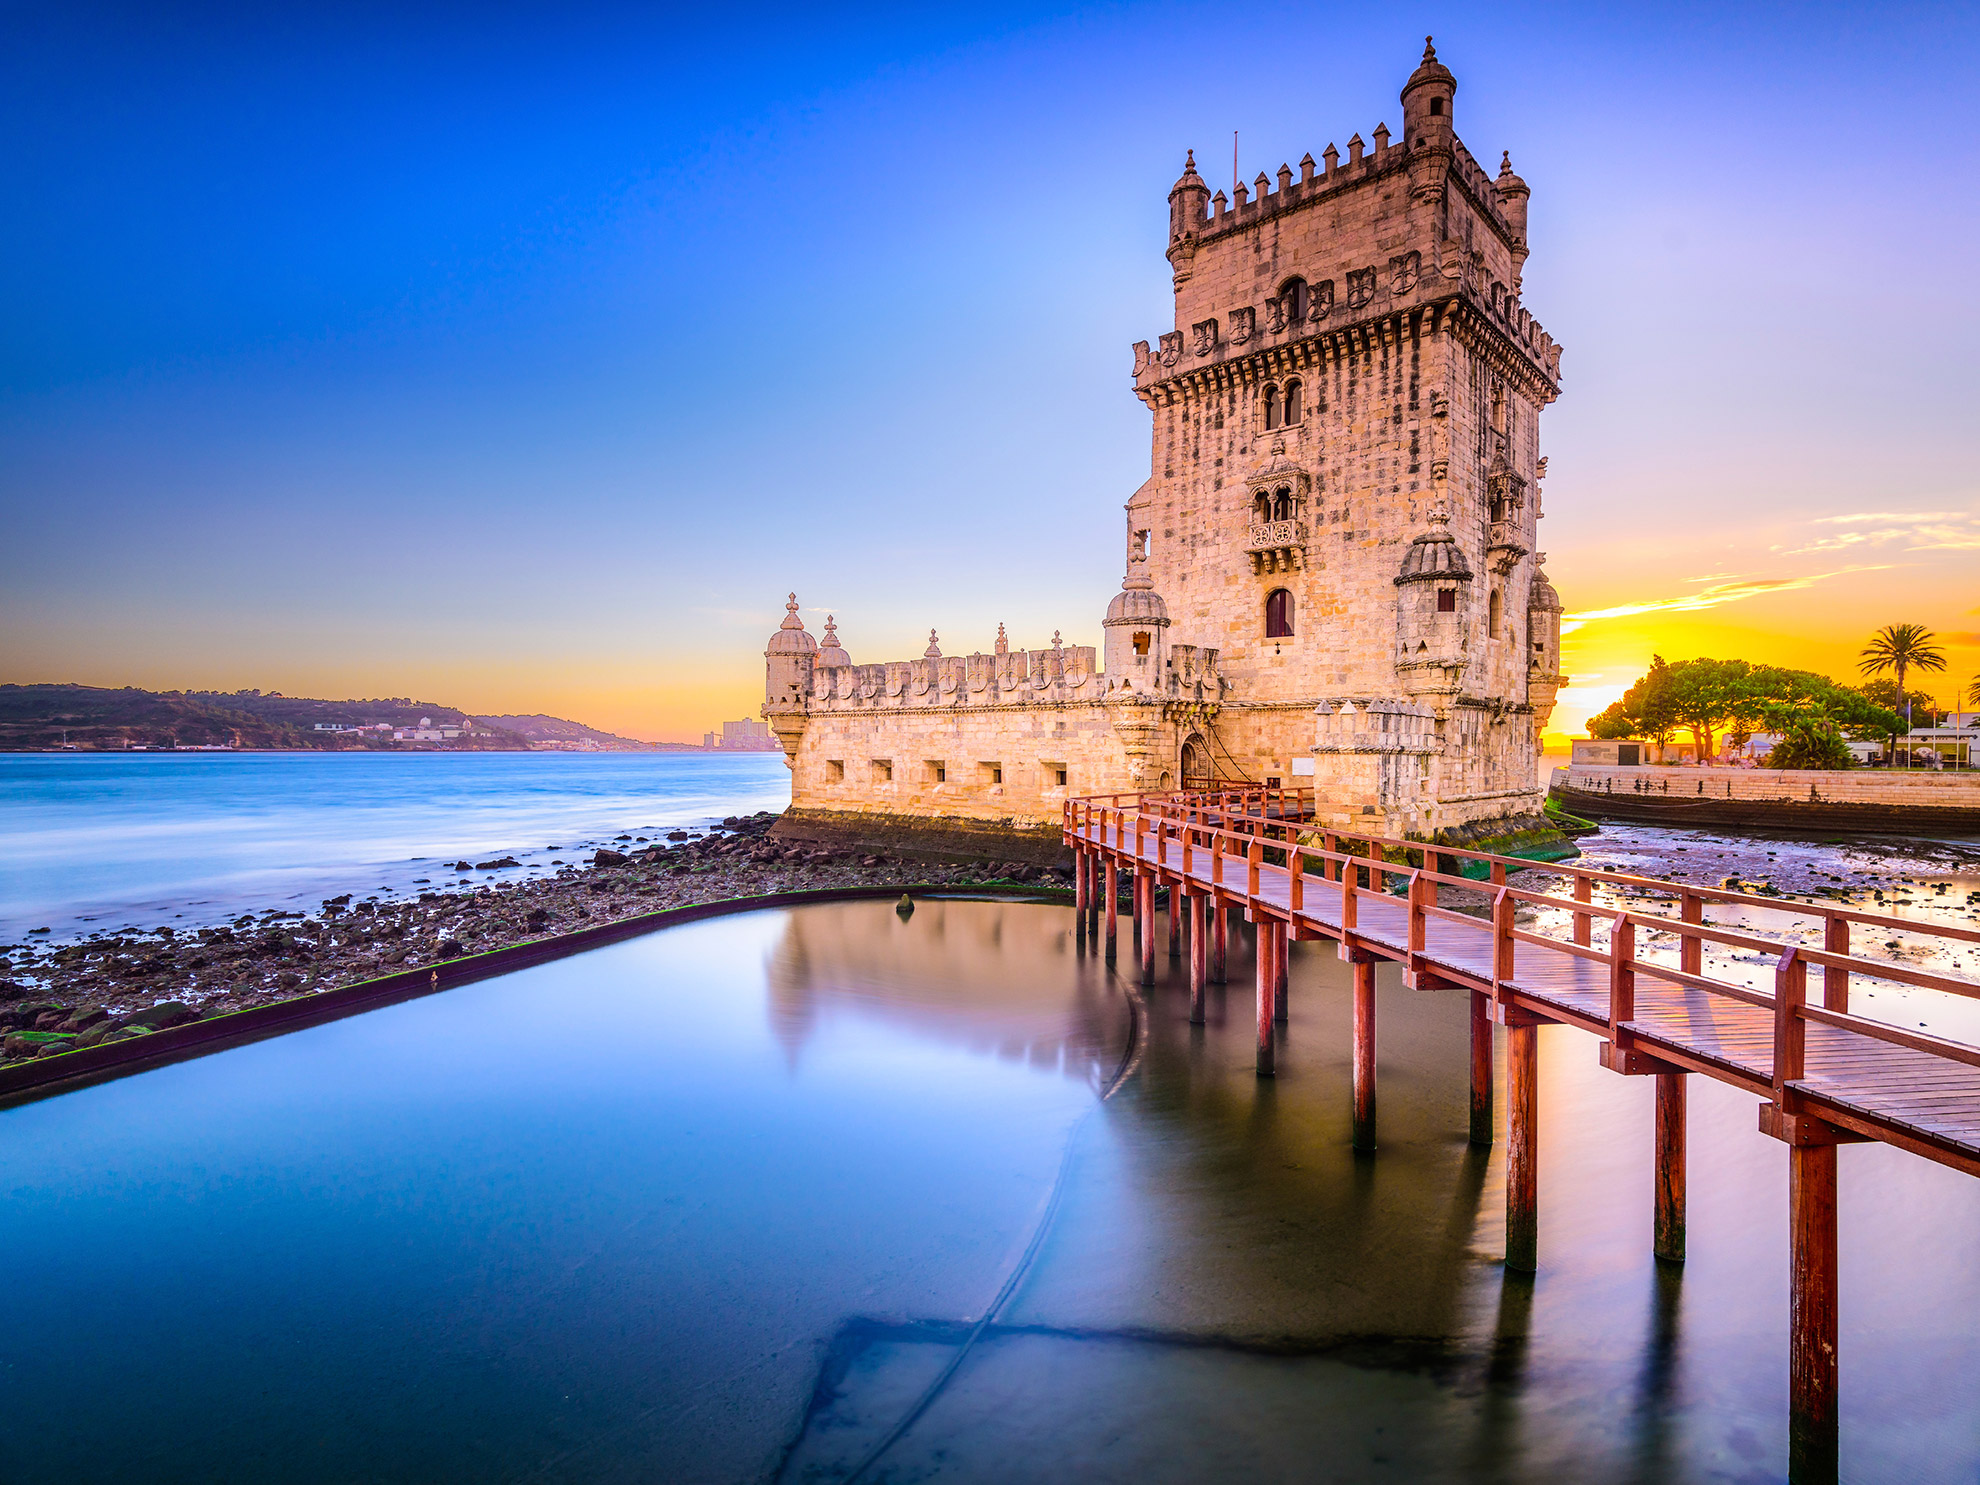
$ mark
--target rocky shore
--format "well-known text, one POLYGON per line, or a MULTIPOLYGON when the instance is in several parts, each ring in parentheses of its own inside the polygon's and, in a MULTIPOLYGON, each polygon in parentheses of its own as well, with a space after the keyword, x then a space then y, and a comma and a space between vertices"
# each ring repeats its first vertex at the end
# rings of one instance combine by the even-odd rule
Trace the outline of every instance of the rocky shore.
MULTIPOLYGON (((970 886, 993 882, 1059 886, 1070 883, 1071 872, 1014 863, 939 866, 887 856, 785 845, 766 836, 775 815, 732 818, 706 833, 674 830, 659 838, 624 836, 583 865, 565 865, 553 878, 469 885, 401 899, 330 897, 312 914, 272 911, 193 931, 164 926, 57 945, 32 941, 8 947, 0 961, 0 1065, 143 1035, 214 1015, 306 996, 405 969, 551 937, 672 907, 781 892, 860 886, 970 886)), ((457 874, 514 864, 505 860, 453 863, 457 874)))

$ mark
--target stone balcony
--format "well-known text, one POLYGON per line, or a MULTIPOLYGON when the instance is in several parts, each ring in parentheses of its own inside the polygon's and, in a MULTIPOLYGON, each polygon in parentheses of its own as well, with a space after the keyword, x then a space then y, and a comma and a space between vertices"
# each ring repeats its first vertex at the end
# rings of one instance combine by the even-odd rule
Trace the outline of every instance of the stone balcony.
POLYGON ((1255 572, 1297 569, 1301 566, 1307 539, 1306 524, 1300 520, 1279 520, 1248 524, 1245 550, 1250 557, 1255 572))
POLYGON ((1528 552, 1519 523, 1509 520, 1500 520, 1489 523, 1486 559, 1490 566, 1501 575, 1508 574, 1528 552))

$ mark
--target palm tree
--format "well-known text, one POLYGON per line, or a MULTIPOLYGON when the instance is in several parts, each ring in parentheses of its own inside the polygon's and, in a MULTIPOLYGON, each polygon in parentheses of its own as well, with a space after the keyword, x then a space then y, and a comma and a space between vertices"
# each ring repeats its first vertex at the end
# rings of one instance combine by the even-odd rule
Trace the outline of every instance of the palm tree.
POLYGON ((1859 670, 1866 675, 1878 675, 1888 671, 1894 672, 1899 693, 1904 697, 1907 732, 1911 726, 1911 700, 1904 687, 1908 670, 1943 671, 1946 663, 1943 650, 1934 643, 1934 633, 1921 625, 1909 623, 1888 624, 1875 632, 1859 655, 1859 670))

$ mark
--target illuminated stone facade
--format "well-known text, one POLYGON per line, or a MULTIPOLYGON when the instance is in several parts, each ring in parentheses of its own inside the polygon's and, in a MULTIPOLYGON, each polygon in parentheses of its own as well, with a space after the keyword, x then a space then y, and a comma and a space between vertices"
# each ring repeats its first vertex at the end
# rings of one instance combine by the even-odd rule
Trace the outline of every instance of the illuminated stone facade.
POLYGON ((1089 647, 943 657, 934 643, 921 661, 853 667, 831 632, 822 650, 791 613, 769 649, 765 714, 793 764, 793 830, 808 817, 1052 835, 1064 797, 1240 779, 1315 786, 1326 819, 1415 835, 1479 834, 1540 809, 1535 755, 1559 685, 1559 599, 1539 569, 1539 412, 1558 395, 1560 350, 1521 304, 1528 188, 1507 163, 1491 178, 1454 134, 1455 81, 1430 49, 1402 92, 1402 137, 1381 128, 1336 150, 1214 197, 1191 161, 1169 195, 1176 328, 1134 348, 1134 390, 1153 415, 1152 475, 1126 504, 1127 578, 1107 613, 1101 666, 1089 647))

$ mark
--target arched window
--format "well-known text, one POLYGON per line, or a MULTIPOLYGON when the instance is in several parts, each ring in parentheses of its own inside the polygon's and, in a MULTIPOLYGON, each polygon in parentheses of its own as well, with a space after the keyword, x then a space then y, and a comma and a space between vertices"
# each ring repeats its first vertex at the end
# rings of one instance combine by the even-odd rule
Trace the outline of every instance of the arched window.
POLYGON ((1293 597, 1287 589, 1274 589, 1268 594, 1265 602, 1266 638, 1276 638, 1294 637, 1294 614, 1293 597))
POLYGON ((1296 277, 1287 281, 1281 288, 1280 299, 1284 308, 1289 328, 1304 323, 1310 313, 1311 301, 1309 287, 1304 279, 1296 277))
POLYGON ((1281 407, 1278 386, 1268 385, 1265 390, 1264 409, 1266 430, 1273 430, 1281 427, 1281 407))
POLYGON ((1503 608, 1502 595, 1496 588, 1490 595, 1488 610, 1488 636, 1497 640, 1501 635, 1503 608))
POLYGON ((1291 380, 1286 385, 1284 392, 1283 420, 1285 425, 1290 426, 1298 424, 1301 420, 1302 398, 1302 384, 1297 380, 1291 380))
POLYGON ((1273 519, 1273 506, 1271 498, 1268 493, 1261 491, 1256 496, 1254 502, 1254 511, 1257 522, 1262 524, 1273 519))
POLYGON ((1275 492, 1272 504, 1272 519, 1279 521, 1291 520, 1293 514, 1290 487, 1281 487, 1275 492))

